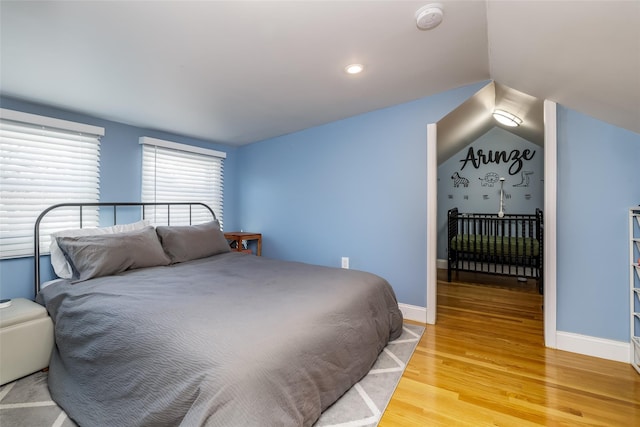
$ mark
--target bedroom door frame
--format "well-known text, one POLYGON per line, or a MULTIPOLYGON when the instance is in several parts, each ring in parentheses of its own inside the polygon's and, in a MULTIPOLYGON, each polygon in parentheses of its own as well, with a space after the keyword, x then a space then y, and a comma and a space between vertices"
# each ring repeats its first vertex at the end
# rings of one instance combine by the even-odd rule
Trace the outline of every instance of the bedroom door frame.
MULTIPOLYGON (((544 255, 543 268, 544 294, 543 312, 544 322, 544 341, 546 347, 556 348, 557 308, 556 267, 557 242, 557 105, 554 101, 544 100, 544 255)), ((426 319, 427 324, 435 324, 437 317, 437 235, 438 231, 437 208, 437 123, 429 123, 427 127, 427 278, 427 296, 426 319)))

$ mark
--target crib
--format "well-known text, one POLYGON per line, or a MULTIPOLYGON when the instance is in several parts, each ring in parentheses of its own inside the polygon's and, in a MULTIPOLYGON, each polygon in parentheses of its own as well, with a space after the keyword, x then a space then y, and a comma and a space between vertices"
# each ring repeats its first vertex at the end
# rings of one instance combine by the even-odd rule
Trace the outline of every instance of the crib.
POLYGON ((539 292, 543 294, 543 212, 537 208, 535 214, 506 214, 500 218, 497 214, 467 213, 460 213, 456 207, 448 211, 448 234, 447 261, 448 269, 447 278, 450 283, 453 272, 468 271, 537 279, 539 292))

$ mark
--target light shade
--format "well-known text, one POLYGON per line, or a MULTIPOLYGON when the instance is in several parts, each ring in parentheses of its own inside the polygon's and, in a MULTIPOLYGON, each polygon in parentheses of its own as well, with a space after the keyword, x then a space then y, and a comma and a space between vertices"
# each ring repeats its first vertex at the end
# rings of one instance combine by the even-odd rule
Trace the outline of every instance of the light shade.
POLYGON ((524 121, 518 117, 510 113, 503 110, 495 110, 493 114, 494 119, 500 123, 506 126, 512 127, 516 127, 520 125, 524 121))
POLYGON ((362 64, 351 64, 345 67, 345 72, 347 72, 349 74, 357 74, 363 71, 364 67, 362 64))

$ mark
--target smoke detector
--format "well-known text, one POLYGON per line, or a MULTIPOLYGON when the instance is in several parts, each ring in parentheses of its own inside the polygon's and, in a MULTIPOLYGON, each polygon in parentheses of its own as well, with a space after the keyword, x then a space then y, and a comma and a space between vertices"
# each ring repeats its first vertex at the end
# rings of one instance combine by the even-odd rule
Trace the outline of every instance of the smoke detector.
POLYGON ((438 3, 433 3, 424 6, 419 9, 416 13, 416 23, 417 27, 421 30, 428 30, 432 29, 436 27, 442 22, 443 16, 442 4, 438 3))

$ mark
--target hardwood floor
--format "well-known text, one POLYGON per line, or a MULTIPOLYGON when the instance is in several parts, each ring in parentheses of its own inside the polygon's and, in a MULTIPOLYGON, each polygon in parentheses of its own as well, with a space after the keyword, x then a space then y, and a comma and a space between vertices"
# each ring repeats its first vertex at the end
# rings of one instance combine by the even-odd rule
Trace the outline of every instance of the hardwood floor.
POLYGON ((460 275, 457 282, 449 283, 439 274, 438 291, 438 320, 435 326, 429 324, 380 422, 379 427, 442 426, 576 426, 589 425, 612 426, 640 426, 640 377, 630 365, 546 348, 543 345, 542 296, 538 295, 533 280, 523 284, 512 278, 491 281, 491 285, 475 285, 470 283, 481 281, 485 275, 460 275))

